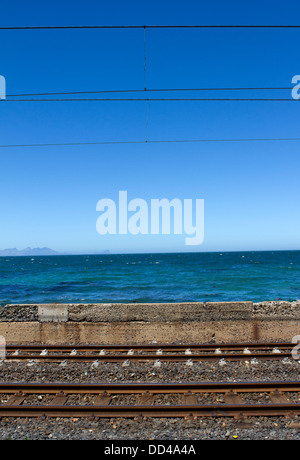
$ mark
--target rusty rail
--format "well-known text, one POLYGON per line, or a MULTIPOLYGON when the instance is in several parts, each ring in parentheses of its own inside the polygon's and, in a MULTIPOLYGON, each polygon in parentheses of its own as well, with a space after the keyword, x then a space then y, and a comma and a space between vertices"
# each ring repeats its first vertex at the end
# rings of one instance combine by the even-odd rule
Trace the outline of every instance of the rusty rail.
POLYGON ((173 344, 168 343, 136 344, 79 344, 69 345, 63 344, 59 345, 41 344, 7 344, 6 348, 9 351, 21 350, 25 351, 41 351, 46 348, 50 351, 71 351, 74 349, 78 351, 99 351, 103 349, 107 351, 117 351, 119 352, 132 350, 139 351, 156 351, 160 349, 173 352, 182 351, 186 349, 206 351, 213 351, 217 349, 224 351, 242 350, 247 347, 250 350, 267 350, 277 347, 282 350, 287 349, 291 349, 296 345, 289 342, 246 342, 244 343, 195 343, 173 344))
POLYGON ((0 394, 9 399, 0 405, 0 416, 25 417, 37 417, 44 416, 67 417, 77 416, 82 417, 135 417, 139 416, 160 417, 183 417, 192 416, 227 417, 300 415, 300 403, 290 402, 285 393, 300 393, 300 381, 262 381, 260 382, 202 382, 180 383, 87 383, 83 384, 55 383, 0 383, 0 394), (130 405, 110 405, 112 395, 129 395, 140 395, 137 403, 130 405), (213 398, 215 393, 223 393, 225 402, 221 403, 198 404, 196 394, 209 393, 213 398), (160 394, 171 395, 177 394, 182 396, 182 403, 169 405, 155 404, 155 396, 160 394), (244 403, 242 396, 251 393, 267 393, 272 403, 244 403), (69 396, 74 394, 81 395, 93 395, 95 399, 93 404, 69 405, 67 400, 69 396), (48 404, 23 404, 26 397, 34 395, 37 397, 45 394, 54 396, 48 404))
POLYGON ((278 343, 257 343, 209 344, 182 344, 176 345, 172 344, 118 345, 76 345, 72 346, 68 345, 43 345, 39 344, 31 345, 8 345, 6 349, 7 353, 6 360, 24 360, 33 359, 45 362, 59 362, 66 360, 73 362, 88 362, 97 360, 103 362, 120 362, 126 359, 133 361, 146 362, 158 360, 162 361, 183 362, 190 358, 193 362, 206 361, 213 361, 222 358, 229 361, 244 360, 251 358, 255 358, 263 360, 277 360, 290 357, 292 349, 294 345, 290 343, 278 343))

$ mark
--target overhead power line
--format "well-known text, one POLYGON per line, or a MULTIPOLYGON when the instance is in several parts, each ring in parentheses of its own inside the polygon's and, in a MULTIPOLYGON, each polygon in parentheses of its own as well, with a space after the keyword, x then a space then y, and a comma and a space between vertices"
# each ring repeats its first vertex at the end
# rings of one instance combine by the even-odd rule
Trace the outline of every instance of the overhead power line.
POLYGON ((110 145, 143 144, 178 143, 202 143, 235 142, 274 142, 281 141, 279 142, 292 141, 300 141, 300 138, 235 138, 231 139, 190 139, 168 140, 152 140, 130 141, 113 141, 91 142, 50 143, 26 144, 6 144, 0 145, 0 148, 6 148, 29 147, 47 147, 82 146, 105 145, 110 145))
POLYGON ((264 28, 300 28, 300 25, 277 24, 267 25, 252 24, 248 25, 228 24, 229 25, 215 24, 206 25, 202 24, 200 25, 90 25, 57 26, 18 26, 0 27, 0 30, 46 30, 69 29, 147 29, 176 29, 199 28, 264 28))
POLYGON ((159 88, 155 89, 155 88, 150 89, 146 88, 142 89, 130 89, 126 90, 122 89, 118 90, 106 90, 84 91, 55 92, 33 93, 7 94, 6 97, 22 97, 43 96, 66 95, 93 94, 102 94, 125 93, 135 93, 158 92, 181 92, 214 91, 265 91, 292 90, 294 87, 235 87, 213 88, 207 88, 164 88, 166 89, 159 88))
POLYGON ((291 102, 298 102, 300 101, 293 98, 55 98, 43 99, 39 98, 37 99, 1 99, 0 103, 9 102, 136 102, 141 101, 154 102, 158 101, 162 102, 167 101, 268 101, 291 102))

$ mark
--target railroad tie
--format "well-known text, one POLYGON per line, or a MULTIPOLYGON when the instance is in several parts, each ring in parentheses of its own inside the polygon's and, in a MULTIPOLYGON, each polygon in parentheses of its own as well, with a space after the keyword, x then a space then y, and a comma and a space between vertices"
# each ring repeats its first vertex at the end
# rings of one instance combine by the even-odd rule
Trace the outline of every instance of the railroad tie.
POLYGON ((64 394, 63 390, 62 392, 59 393, 55 395, 51 402, 52 406, 53 405, 61 406, 64 405, 66 401, 68 396, 64 394))
POLYGON ((285 394, 284 393, 277 390, 274 390, 276 391, 270 393, 270 398, 272 402, 272 403, 277 404, 285 404, 289 402, 285 394))
POLYGON ((10 405, 14 406, 21 405, 24 400, 26 396, 27 395, 21 392, 20 392, 18 393, 13 395, 9 397, 9 398, 6 403, 2 404, 5 405, 10 405))
POLYGON ((243 404, 243 400, 241 396, 238 393, 231 391, 227 393, 225 393, 224 398, 225 403, 228 404, 243 404))
POLYGON ((197 395, 194 394, 189 391, 188 392, 182 395, 182 404, 185 405, 198 405, 198 399, 197 395))
POLYGON ((111 395, 104 392, 105 393, 98 394, 94 400, 94 405, 97 406, 108 406, 110 403, 111 399, 111 395))
POLYGON ((136 401, 136 405, 142 405, 146 406, 153 405, 154 403, 154 399, 155 399, 153 394, 147 391, 146 392, 140 395, 139 394, 136 401))

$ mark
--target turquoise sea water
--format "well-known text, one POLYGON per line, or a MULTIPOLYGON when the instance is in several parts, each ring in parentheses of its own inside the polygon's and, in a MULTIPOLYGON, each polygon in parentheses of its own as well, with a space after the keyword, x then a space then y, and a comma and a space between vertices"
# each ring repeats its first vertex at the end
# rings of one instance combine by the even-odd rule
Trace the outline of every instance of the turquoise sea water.
POLYGON ((227 301, 250 300, 254 301, 275 300, 300 300, 300 251, 200 253, 161 254, 107 255, 32 257, 0 257, 0 305, 11 303, 48 303, 57 302, 61 303, 120 302, 164 302, 227 301))

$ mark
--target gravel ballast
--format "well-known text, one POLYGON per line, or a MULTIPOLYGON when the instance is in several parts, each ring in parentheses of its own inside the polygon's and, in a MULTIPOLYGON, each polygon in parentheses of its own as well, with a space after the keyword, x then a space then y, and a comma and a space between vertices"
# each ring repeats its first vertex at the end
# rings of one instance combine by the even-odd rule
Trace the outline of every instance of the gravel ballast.
MULTIPOLYGON (((227 418, 210 418, 202 417, 194 419, 174 418, 103 419, 69 418, 0 418, 0 439, 13 439, 17 440, 28 439, 59 439, 148 440, 186 440, 211 439, 300 439, 300 417, 289 417, 249 417, 243 421, 227 418)), ((128 367, 123 367, 121 363, 100 363, 96 367, 89 363, 68 363, 64 365, 57 363, 15 362, 3 361, 0 366, 0 382, 68 382, 77 383, 156 382, 233 381, 299 380, 299 363, 291 358, 277 361, 259 361, 254 365, 251 360, 244 362, 228 362, 224 365, 220 365, 221 361, 195 363, 191 366, 186 366, 183 362, 178 364, 163 362, 160 368, 154 368, 153 363, 143 363, 131 362, 128 367)), ((210 396, 205 394, 201 396, 203 402, 210 403, 210 396)), ((157 401, 167 403, 169 398, 161 395, 157 401)), ((133 401, 133 397, 127 394, 125 403, 133 401)), ((265 399, 260 395, 254 395, 258 402, 265 399)), ((119 395, 111 404, 121 403, 119 395)), ((70 402, 77 402, 76 396, 71 396, 70 402)), ((170 404, 178 397, 173 395, 169 401, 170 404)), ((297 395, 292 395, 292 400, 297 403, 297 395)))

